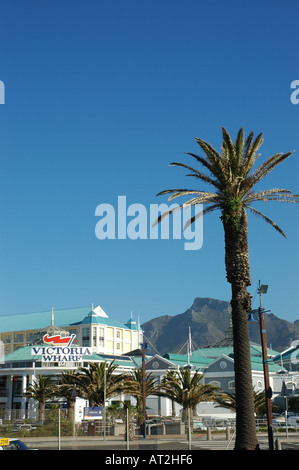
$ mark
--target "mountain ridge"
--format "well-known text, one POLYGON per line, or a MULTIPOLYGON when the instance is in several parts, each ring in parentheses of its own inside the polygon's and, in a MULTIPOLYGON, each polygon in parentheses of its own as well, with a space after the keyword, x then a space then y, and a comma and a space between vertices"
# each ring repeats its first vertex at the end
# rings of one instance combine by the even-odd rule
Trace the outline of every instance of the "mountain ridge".
MULTIPOLYGON (((193 346, 200 348, 210 346, 222 340, 227 336, 230 326, 230 302, 208 297, 196 297, 191 306, 185 312, 174 315, 164 315, 156 317, 146 322, 142 326, 145 337, 155 350, 162 355, 166 353, 179 353, 184 347, 188 339, 189 328, 191 331, 193 346)), ((299 320, 294 321, 293 323, 278 317, 272 313, 265 315, 267 343, 268 347, 280 352, 290 346, 292 341, 299 339, 299 320)), ((260 344, 260 330, 258 322, 249 324, 250 341, 260 344)))

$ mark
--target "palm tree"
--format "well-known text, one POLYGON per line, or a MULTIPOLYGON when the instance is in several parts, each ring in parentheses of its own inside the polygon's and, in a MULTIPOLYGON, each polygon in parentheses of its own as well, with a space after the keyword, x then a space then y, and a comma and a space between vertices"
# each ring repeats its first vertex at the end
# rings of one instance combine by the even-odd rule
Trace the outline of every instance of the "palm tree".
POLYGON ((28 398, 31 398, 39 402, 39 419, 42 423, 45 418, 45 405, 47 400, 57 394, 57 390, 56 385, 52 382, 50 377, 38 375, 33 383, 27 386, 26 390, 23 395, 28 398))
MULTIPOLYGON (((66 398, 67 402, 67 404, 68 416, 71 421, 74 419, 74 404, 75 404, 72 396, 73 392, 74 386, 77 388, 76 373, 69 371, 63 371, 60 377, 60 384, 57 385, 57 395, 66 398)), ((78 392, 77 390, 75 391, 78 392)))
MULTIPOLYGON (((226 392, 222 392, 216 395, 216 399, 215 401, 219 404, 215 407, 221 407, 226 408, 232 410, 236 410, 236 394, 234 393, 231 394, 226 392)), ((252 387, 253 393, 254 407, 254 411, 257 416, 262 416, 265 412, 265 392, 263 391, 259 392, 255 391, 254 387, 252 387)), ((278 406, 274 403, 272 403, 272 410, 276 410, 278 406)))
POLYGON ((171 165, 185 168, 189 171, 188 175, 210 185, 214 188, 213 193, 196 189, 171 189, 160 192, 159 195, 171 194, 169 200, 182 196, 191 196, 193 197, 176 208, 164 213, 157 219, 157 223, 178 209, 198 204, 206 205, 202 212, 190 218, 186 225, 190 225, 201 215, 220 210, 224 230, 225 248, 225 263, 227 280, 231 285, 232 296, 231 300, 234 346, 234 359, 237 421, 236 426, 236 440, 235 449, 259 449, 255 428, 251 370, 249 337, 247 316, 251 309, 251 297, 246 288, 251 285, 247 230, 247 211, 262 218, 281 234, 286 236, 279 226, 251 205, 259 201, 299 202, 299 196, 286 189, 273 189, 253 191, 257 184, 276 167, 290 156, 293 152, 283 153, 278 153, 268 158, 258 167, 254 168, 255 163, 260 155, 258 151, 263 142, 262 133, 254 139, 254 132, 250 133, 246 139, 242 127, 239 131, 234 143, 226 129, 222 128, 222 146, 221 153, 217 152, 209 143, 199 138, 195 139, 204 153, 204 157, 191 153, 187 153, 206 169, 209 174, 204 173, 186 164, 173 162, 171 165))
POLYGON ((76 383, 80 390, 79 394, 90 401, 91 406, 104 406, 105 398, 108 399, 120 393, 123 389, 123 383, 125 376, 124 374, 113 374, 117 366, 113 361, 106 366, 106 362, 96 363, 89 363, 87 368, 82 367, 76 375, 76 383))
MULTIPOLYGON (((143 417, 142 413, 143 407, 143 378, 142 369, 136 369, 129 375, 124 383, 123 391, 128 394, 132 396, 136 399, 137 419, 139 426, 143 421, 143 417)), ((145 382, 146 398, 150 395, 157 395, 159 388, 157 383, 157 379, 150 373, 146 372, 145 377, 145 382)))
POLYGON ((138 418, 139 414, 137 407, 132 405, 129 402, 125 401, 122 403, 124 414, 125 412, 125 420, 126 424, 125 431, 125 440, 133 440, 134 438, 135 432, 134 425, 132 419, 134 415, 138 418))
POLYGON ((193 372, 190 368, 181 367, 178 371, 168 371, 165 377, 160 384, 160 388, 159 395, 169 398, 183 407, 182 420, 186 423, 188 410, 192 413, 192 411, 196 406, 196 405, 202 401, 213 401, 218 387, 211 384, 204 385, 199 383, 204 375, 198 371, 193 372))

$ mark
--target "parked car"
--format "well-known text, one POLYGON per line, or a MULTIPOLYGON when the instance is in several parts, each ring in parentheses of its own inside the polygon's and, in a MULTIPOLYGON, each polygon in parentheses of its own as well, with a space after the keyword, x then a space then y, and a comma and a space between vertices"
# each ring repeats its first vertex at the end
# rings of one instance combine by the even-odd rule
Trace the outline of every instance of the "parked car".
POLYGON ((12 428, 12 432, 29 431, 35 430, 38 428, 35 426, 30 425, 32 424, 19 424, 21 425, 17 425, 12 428))
POLYGON ((198 421, 194 421, 193 424, 193 430, 200 431, 206 431, 207 429, 207 428, 203 423, 198 421))
POLYGON ((0 450, 38 450, 36 449, 31 449, 27 447, 25 443, 18 439, 14 438, 0 438, 0 450))

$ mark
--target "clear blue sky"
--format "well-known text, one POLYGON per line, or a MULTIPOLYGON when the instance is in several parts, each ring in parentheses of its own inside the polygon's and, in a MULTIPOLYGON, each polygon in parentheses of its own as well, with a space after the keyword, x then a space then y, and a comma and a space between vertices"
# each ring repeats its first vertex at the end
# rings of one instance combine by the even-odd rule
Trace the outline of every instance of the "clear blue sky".
MULTIPOLYGON (((139 203, 147 205, 168 200, 154 197, 158 191, 171 187, 196 186, 196 181, 186 178, 184 169, 168 167, 171 161, 191 162, 183 152, 201 152, 193 138, 201 137, 220 149, 222 125, 234 136, 242 125, 246 132, 264 133, 261 161, 274 153, 296 150, 294 155, 264 180, 263 188, 283 187, 299 194, 299 106, 290 103, 291 82, 299 78, 298 56, 299 42, 298 18, 299 6, 297 1, 179 0, 55 0, 51 1, 27 0, 2 0, 0 15, 0 78, 5 84, 5 105, 0 105, 0 314, 11 314, 98 304, 115 320, 126 321, 132 312, 142 323, 156 316, 182 313, 190 307, 195 297, 209 297, 230 300, 230 289, 225 277, 223 229, 217 213, 204 217, 204 243, 199 251, 184 251, 183 240, 98 240, 95 235, 95 208, 102 203, 116 204, 118 195, 126 195, 128 204, 139 203)), ((287 233, 287 240, 262 221, 249 215, 249 235, 252 287, 249 291, 254 295, 259 279, 270 286, 263 304, 281 318, 292 321, 299 319, 298 300, 298 205, 268 204, 255 206, 274 219, 287 233)))

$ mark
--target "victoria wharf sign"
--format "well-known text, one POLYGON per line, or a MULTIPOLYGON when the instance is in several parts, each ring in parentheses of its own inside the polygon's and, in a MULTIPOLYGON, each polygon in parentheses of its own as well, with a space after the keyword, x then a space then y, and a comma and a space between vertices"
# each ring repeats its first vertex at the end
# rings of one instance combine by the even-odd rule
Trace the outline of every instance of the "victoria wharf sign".
POLYGON ((75 346, 71 346, 72 343, 76 335, 73 334, 69 337, 62 337, 59 335, 52 336, 44 335, 43 340, 46 345, 38 346, 33 346, 31 350, 31 355, 36 356, 41 356, 44 362, 78 362, 82 361, 82 356, 88 356, 92 354, 91 348, 87 347, 75 346))

